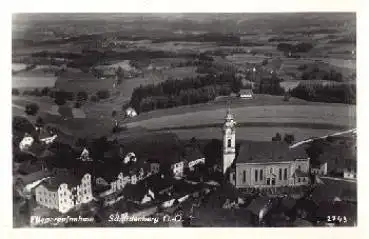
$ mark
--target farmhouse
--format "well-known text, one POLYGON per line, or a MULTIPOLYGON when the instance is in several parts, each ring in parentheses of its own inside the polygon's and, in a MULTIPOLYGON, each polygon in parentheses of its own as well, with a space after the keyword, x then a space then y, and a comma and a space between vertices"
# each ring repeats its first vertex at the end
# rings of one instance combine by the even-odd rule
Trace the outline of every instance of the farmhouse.
POLYGON ((310 166, 309 159, 304 150, 299 147, 292 149, 286 143, 273 141, 267 142, 246 142, 241 145, 236 158, 235 133, 235 124, 234 117, 228 110, 223 128, 223 174, 229 172, 230 182, 238 188, 259 187, 296 186, 309 184, 309 176, 310 166))
POLYGON ((28 147, 31 147, 34 141, 34 138, 30 135, 26 133, 25 134, 23 138, 19 144, 19 148, 21 151, 25 151, 26 150, 30 148, 28 147))
POLYGON ((80 181, 70 175, 67 177, 50 178, 42 182, 35 190, 36 202, 40 205, 44 206, 51 209, 55 209, 62 213, 66 213, 73 208, 81 204, 90 202, 93 198, 92 194, 91 181, 91 174, 85 174, 80 181))
POLYGON ((253 94, 252 89, 241 89, 239 93, 239 97, 242 99, 253 99, 253 94))

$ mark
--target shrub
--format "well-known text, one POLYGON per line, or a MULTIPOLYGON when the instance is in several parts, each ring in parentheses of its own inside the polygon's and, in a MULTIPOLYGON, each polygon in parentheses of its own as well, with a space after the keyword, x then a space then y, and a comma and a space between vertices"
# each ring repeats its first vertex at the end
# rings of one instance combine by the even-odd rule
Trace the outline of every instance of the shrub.
POLYGON ((88 99, 88 93, 84 91, 81 91, 77 93, 77 100, 82 101, 84 101, 88 99))
POLYGON ((14 88, 12 90, 12 95, 19 95, 20 93, 20 91, 18 89, 14 88))
POLYGON ((110 96, 110 92, 107 90, 101 90, 96 93, 96 94, 99 99, 108 99, 110 96))
POLYGON ((92 95, 90 98, 90 101, 93 102, 98 102, 99 100, 99 99, 96 95, 92 95))
POLYGON ((25 113, 28 115, 36 115, 39 109, 39 106, 35 103, 29 103, 31 104, 27 104, 25 108, 25 113))

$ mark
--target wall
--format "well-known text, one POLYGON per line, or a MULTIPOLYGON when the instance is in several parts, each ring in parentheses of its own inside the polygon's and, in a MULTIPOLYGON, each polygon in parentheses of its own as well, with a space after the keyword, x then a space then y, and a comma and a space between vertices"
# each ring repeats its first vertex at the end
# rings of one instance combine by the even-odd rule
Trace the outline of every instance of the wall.
POLYGON ((292 171, 294 168, 292 164, 294 162, 277 162, 272 164, 268 163, 243 164, 241 163, 236 165, 236 187, 264 187, 268 186, 267 183, 267 178, 270 178, 270 186, 272 186, 272 178, 275 178, 275 186, 283 186, 290 185, 290 179, 294 171, 292 171), (282 180, 279 179, 279 169, 282 169, 282 180), (284 179, 284 170, 287 169, 287 180, 284 179), (243 174, 244 170, 246 173, 246 182, 243 181, 243 174), (257 180, 255 180, 255 171, 258 171, 258 176, 257 180), (262 181, 260 178, 261 169, 263 174, 262 181))
POLYGON ((41 185, 35 189, 36 199, 37 203, 51 209, 58 209, 58 196, 57 192, 49 191, 45 186, 41 185))
POLYGON ((61 213, 65 213, 69 211, 70 209, 74 207, 74 197, 72 194, 71 189, 70 191, 67 184, 61 184, 59 187, 58 192, 59 206, 59 210, 61 213))

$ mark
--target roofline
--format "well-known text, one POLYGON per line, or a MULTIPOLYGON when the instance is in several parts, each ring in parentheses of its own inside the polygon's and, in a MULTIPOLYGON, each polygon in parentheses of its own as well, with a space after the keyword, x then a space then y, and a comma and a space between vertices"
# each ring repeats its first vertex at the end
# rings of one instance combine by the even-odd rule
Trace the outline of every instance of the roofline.
MULTIPOLYGON (((236 166, 238 164, 268 164, 283 163, 290 163, 296 161, 297 159, 293 160, 287 161, 275 161, 259 162, 236 162, 236 166)), ((307 159, 298 159, 301 160, 309 160, 309 158, 305 158, 307 159)))

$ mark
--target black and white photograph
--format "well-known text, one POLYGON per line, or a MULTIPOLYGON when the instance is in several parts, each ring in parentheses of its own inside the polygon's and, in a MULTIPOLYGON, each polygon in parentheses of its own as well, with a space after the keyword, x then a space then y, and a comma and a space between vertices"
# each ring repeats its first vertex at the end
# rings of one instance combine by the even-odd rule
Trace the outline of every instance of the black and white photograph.
POLYGON ((13 228, 212 227, 273 228, 330 227, 358 227, 357 195, 356 42, 356 12, 213 12, 175 13, 141 12, 29 13, 11 13, 11 107, 12 179, 13 228))

